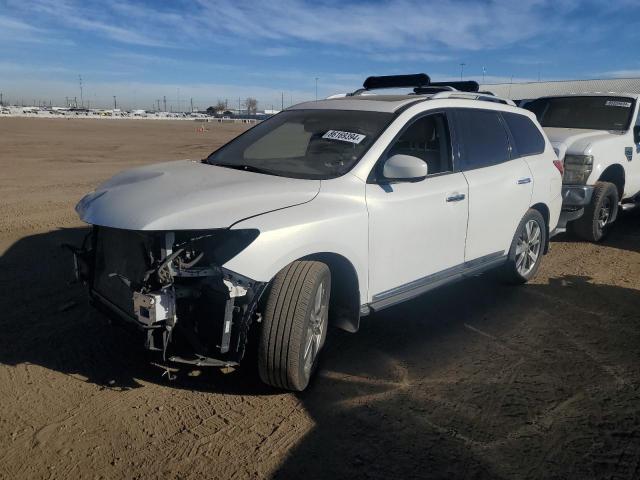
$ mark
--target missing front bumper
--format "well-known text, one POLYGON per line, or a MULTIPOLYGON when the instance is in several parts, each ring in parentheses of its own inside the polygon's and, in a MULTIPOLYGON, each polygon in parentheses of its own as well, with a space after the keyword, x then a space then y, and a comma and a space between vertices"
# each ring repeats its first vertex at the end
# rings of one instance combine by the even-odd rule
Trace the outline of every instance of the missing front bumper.
POLYGON ((83 279, 88 286, 92 303, 111 318, 122 319, 146 332, 145 346, 148 350, 161 352, 163 360, 200 366, 231 366, 239 364, 245 354, 251 326, 258 318, 257 306, 266 285, 222 268, 211 262, 195 266, 185 261, 179 264, 161 267, 175 252, 166 237, 175 238, 173 233, 157 232, 131 232, 95 227, 90 247, 75 255, 75 262, 89 272, 83 279))

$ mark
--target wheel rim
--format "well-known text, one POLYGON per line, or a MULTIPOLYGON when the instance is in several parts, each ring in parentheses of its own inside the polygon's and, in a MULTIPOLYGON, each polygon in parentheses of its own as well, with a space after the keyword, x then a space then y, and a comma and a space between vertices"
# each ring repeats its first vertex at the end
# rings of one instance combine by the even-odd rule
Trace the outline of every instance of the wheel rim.
POLYGON ((541 249, 541 228, 539 224, 536 220, 531 219, 527 221, 519 236, 516 248, 516 268, 519 273, 524 276, 528 275, 534 268, 538 261, 541 249))
POLYGON ((325 287, 324 280, 318 287, 314 300, 305 338, 304 356, 303 357, 305 374, 309 375, 322 344, 327 322, 328 315, 328 293, 325 287))
POLYGON ((611 214, 611 201, 609 197, 605 197, 600 208, 598 212, 598 224, 601 230, 606 226, 609 221, 611 214))

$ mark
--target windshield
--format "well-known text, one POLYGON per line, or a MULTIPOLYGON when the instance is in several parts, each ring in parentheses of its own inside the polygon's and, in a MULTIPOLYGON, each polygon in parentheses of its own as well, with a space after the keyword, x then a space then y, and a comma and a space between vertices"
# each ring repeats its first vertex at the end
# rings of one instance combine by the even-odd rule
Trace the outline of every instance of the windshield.
POLYGON ((281 113, 257 125, 210 155, 205 162, 211 164, 288 177, 310 179, 326 179, 338 177, 350 170, 360 159, 394 117, 391 113, 360 111, 322 110, 289 110, 281 113))
POLYGON ((604 96, 589 96, 579 97, 570 97, 544 98, 527 103, 524 107, 536 114, 538 120, 543 127, 553 127, 603 130, 627 130, 630 124, 634 103, 633 99, 626 97, 604 96))

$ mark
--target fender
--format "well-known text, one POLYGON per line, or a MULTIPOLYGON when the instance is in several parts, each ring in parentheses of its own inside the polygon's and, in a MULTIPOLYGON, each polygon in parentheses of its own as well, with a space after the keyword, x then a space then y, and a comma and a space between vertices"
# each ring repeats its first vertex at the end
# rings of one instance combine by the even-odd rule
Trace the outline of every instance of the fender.
POLYGON ((268 282, 284 267, 295 260, 312 255, 331 253, 342 256, 352 264, 357 276, 361 304, 368 303, 368 217, 365 194, 365 182, 350 174, 335 179, 322 181, 319 194, 310 202, 285 209, 266 213, 239 222, 233 225, 232 229, 254 228, 260 231, 259 237, 244 250, 222 266, 227 269, 261 282, 268 282))

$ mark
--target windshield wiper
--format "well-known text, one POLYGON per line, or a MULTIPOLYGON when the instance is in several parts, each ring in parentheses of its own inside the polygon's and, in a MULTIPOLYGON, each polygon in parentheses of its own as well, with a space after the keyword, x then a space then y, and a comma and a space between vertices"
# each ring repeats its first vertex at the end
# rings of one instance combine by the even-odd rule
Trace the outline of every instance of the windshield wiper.
POLYGON ((257 173, 270 175, 279 176, 271 170, 265 169, 251 165, 245 164, 218 163, 210 163, 210 165, 218 166, 228 168, 245 171, 257 173))

